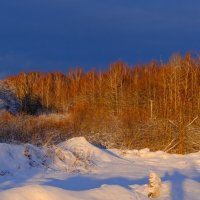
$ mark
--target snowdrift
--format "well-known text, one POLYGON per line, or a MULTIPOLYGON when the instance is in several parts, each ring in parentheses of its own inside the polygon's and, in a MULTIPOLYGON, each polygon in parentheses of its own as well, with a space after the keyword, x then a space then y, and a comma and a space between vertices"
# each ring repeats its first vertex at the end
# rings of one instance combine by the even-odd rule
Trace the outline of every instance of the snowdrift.
POLYGON ((30 200, 30 198, 36 200, 87 200, 91 199, 96 200, 112 200, 110 199, 120 200, 124 199, 125 200, 131 199, 133 200, 137 200, 136 196, 134 197, 133 193, 132 193, 126 189, 123 188, 118 186, 106 186, 108 185, 103 186, 99 189, 91 190, 92 191, 77 192, 73 192, 53 187, 46 186, 40 187, 42 186, 33 185, 31 186, 27 186, 19 188, 8 190, 4 192, 1 193, 0 200, 30 200))
POLYGON ((102 150, 92 145, 86 141, 82 136, 78 138, 74 138, 59 144, 55 146, 49 147, 50 148, 44 147, 42 148, 34 146, 30 144, 17 145, 9 144, 0 144, 0 175, 3 176, 3 175, 16 173, 19 171, 24 171, 29 170, 35 168, 39 169, 58 170, 69 172, 85 172, 89 171, 97 166, 99 162, 107 162, 111 161, 110 155, 109 155, 102 150))
POLYGON ((0 144, 0 150, 1 148, 0 155, 0 173, 1 175, 6 174, 12 174, 15 172, 20 171, 24 171, 29 169, 32 167, 41 167, 45 165, 46 157, 46 155, 43 149, 41 149, 29 144, 25 145, 18 145, 4 144, 0 144))
POLYGON ((154 172, 161 178, 161 191, 159 200, 179 200, 183 199, 198 200, 200 195, 200 152, 182 156, 168 154, 161 151, 155 152, 150 152, 149 149, 136 150, 100 149, 89 143, 82 137, 77 137, 63 142, 57 145, 49 147, 39 147, 29 144, 13 145, 15 144, 0 144, 0 200, 71 200, 128 200, 144 200, 148 199, 148 179, 150 172, 154 172))

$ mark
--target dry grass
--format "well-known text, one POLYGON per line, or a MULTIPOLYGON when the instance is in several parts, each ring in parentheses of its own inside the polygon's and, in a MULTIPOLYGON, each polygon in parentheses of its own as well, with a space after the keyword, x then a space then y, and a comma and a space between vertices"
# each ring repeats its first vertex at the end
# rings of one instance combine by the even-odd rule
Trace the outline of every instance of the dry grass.
POLYGON ((40 116, 21 115, 13 116, 8 113, 4 113, 0 115, 0 127, 1 125, 0 134, 0 141, 3 142, 21 142, 26 143, 28 142, 34 144, 41 145, 60 142, 61 141, 69 137, 70 135, 70 127, 67 116, 52 115, 40 116))
POLYGON ((20 115, 14 116, 8 113, 4 113, 0 114, 0 142, 12 142, 29 143, 48 146, 48 145, 55 144, 67 139, 78 136, 83 136, 90 142, 98 146, 107 148, 136 149, 148 148, 153 151, 160 150, 176 153, 184 153, 195 152, 200 150, 200 120, 196 120, 195 123, 185 128, 172 123, 167 120, 148 120, 144 123, 137 119, 133 120, 129 115, 117 117, 110 115, 105 115, 103 111, 95 112, 92 110, 85 110, 85 112, 76 112, 69 114, 52 114, 35 116, 25 115, 20 115), (185 138, 180 137, 184 130, 185 138), (184 145, 184 152, 183 152, 183 143, 184 145))

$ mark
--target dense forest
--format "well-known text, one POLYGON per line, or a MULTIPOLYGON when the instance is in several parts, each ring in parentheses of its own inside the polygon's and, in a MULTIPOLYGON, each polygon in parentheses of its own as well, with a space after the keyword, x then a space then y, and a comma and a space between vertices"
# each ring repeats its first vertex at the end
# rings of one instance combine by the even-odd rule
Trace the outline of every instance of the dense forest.
POLYGON ((117 62, 109 66, 108 70, 102 71, 94 71, 85 72, 81 69, 74 69, 65 74, 58 72, 51 73, 31 72, 8 77, 4 80, 13 90, 20 103, 21 108, 17 115, 5 113, 0 116, 0 121, 2 129, 0 135, 1 139, 26 142, 49 144, 56 141, 75 136, 84 136, 93 143, 104 147, 137 149, 147 147, 153 150, 163 150, 169 152, 183 153, 194 152, 200 150, 200 121, 198 117, 200 113, 200 58, 193 58, 189 53, 183 57, 179 55, 173 55, 167 63, 162 63, 154 61, 147 64, 139 64, 135 66, 130 66, 122 62, 117 62))

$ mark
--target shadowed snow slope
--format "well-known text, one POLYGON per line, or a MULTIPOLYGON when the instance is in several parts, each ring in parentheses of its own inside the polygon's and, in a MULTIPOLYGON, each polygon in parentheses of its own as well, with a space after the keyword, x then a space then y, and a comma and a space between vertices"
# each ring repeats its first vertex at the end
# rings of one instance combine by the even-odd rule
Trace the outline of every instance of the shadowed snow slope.
POLYGON ((0 144, 0 173, 13 173, 19 171, 24 171, 34 167, 40 168, 44 167, 46 158, 46 154, 44 150, 28 144, 26 145, 16 145, 4 144, 0 144))
POLYGON ((183 156, 175 154, 171 155, 160 151, 156 152, 151 152, 147 149, 139 150, 120 150, 114 149, 106 150, 100 149, 87 142, 84 137, 78 137, 66 141, 54 146, 41 148, 28 144, 19 145, 7 144, 0 144, 0 200, 81 200, 135 200, 143 200, 148 199, 148 176, 151 171, 155 172, 162 180, 160 197, 159 199, 165 200, 169 199, 174 200, 180 200, 184 199, 195 200, 199 199, 200 193, 200 153, 196 153, 183 156))

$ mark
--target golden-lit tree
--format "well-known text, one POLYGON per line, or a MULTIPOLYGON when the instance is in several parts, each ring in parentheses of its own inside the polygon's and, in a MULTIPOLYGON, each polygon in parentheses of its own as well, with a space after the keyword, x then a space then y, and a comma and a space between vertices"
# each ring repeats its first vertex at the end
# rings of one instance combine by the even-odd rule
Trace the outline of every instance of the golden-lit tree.
MULTIPOLYGON (((16 76, 8 77, 7 81, 14 86, 18 97, 23 105, 24 111, 32 114, 47 111, 61 112, 70 114, 73 122, 73 131, 78 132, 92 133, 99 132, 118 132, 121 134, 128 133, 128 143, 139 148, 140 144, 131 139, 139 140, 143 138, 147 145, 155 149, 163 148, 174 139, 180 143, 173 148, 178 148, 182 152, 186 150, 188 134, 184 127, 200 114, 200 58, 195 59, 188 53, 184 58, 176 54, 171 57, 168 63, 165 64, 154 61, 144 65, 139 65, 132 67, 120 61, 110 65, 107 71, 97 72, 93 70, 86 73, 81 69, 70 70, 67 74, 57 73, 41 73, 37 72, 27 73, 21 73, 16 76), (155 139, 159 144, 159 148, 151 144, 155 139), (170 121, 177 125, 175 128, 170 121)), ((194 148, 190 142, 190 149, 194 148)), ((197 119, 194 123, 198 123, 197 119)))

